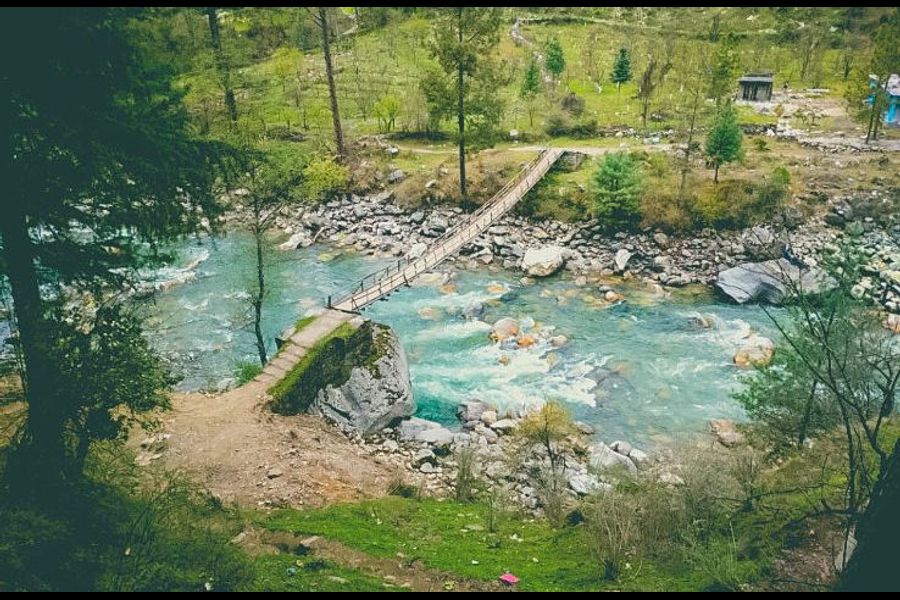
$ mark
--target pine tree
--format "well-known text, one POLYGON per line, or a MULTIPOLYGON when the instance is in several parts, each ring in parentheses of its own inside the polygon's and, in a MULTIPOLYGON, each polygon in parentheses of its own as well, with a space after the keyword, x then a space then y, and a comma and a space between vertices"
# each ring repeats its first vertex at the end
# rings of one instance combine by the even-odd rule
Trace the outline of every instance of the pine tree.
POLYGON ((714 99, 718 108, 723 98, 729 95, 735 86, 735 80, 739 66, 739 55, 736 35, 729 33, 719 40, 710 75, 708 97, 714 99))
POLYGON ((499 41, 499 29, 501 21, 501 9, 495 8, 454 7, 441 10, 434 24, 434 40, 431 51, 446 75, 454 79, 453 90, 456 102, 460 174, 460 192, 463 199, 467 199, 467 190, 465 165, 466 141, 466 97, 471 85, 471 80, 476 77, 488 61, 489 53, 499 41))
POLYGON ((605 154, 594 176, 596 192, 594 216, 602 220, 607 227, 629 226, 635 222, 639 215, 639 194, 642 182, 640 169, 631 155, 623 152, 605 154))
POLYGON ((614 82, 619 90, 621 84, 626 83, 631 80, 632 76, 630 58, 627 48, 621 47, 614 64, 611 79, 614 82))
POLYGON ((547 69, 555 79, 559 79, 566 67, 566 62, 563 49, 558 38, 554 37, 548 40, 545 50, 545 62, 547 69))
POLYGON ((532 57, 526 69, 520 93, 520 97, 528 102, 529 124, 533 127, 533 119, 535 108, 535 101, 541 90, 541 78, 540 69, 534 57, 532 57))
POLYGON ((742 153, 742 132, 738 124, 733 104, 729 103, 718 113, 714 124, 708 135, 706 145, 706 154, 713 163, 715 171, 714 182, 718 184, 718 173, 720 166, 738 159, 742 153))
POLYGON ((28 416, 23 438, 26 461, 40 486, 78 469, 91 439, 115 437, 134 414, 159 404, 160 371, 150 349, 136 346, 140 327, 105 300, 94 318, 86 315, 83 329, 75 329, 45 288, 68 287, 72 296, 82 293, 94 299, 109 290, 125 290, 134 267, 160 263, 162 243, 202 228, 201 219, 219 214, 213 186, 229 150, 221 144, 195 138, 188 127, 188 118, 167 66, 134 44, 127 28, 132 10, 91 8, 74 11, 10 10, 4 14, 9 30, 0 40, 3 55, 20 54, 16 61, 5 61, 0 69, 0 138, 4 193, 1 232, 0 268, 7 279, 13 299, 21 349, 28 416), (35 235, 37 231, 52 231, 53 235, 35 235))

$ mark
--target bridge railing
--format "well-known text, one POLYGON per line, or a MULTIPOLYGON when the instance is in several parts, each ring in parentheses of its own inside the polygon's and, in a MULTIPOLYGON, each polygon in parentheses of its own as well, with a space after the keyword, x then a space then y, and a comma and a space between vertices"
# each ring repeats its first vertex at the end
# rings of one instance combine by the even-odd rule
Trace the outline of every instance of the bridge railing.
POLYGON ((388 282, 403 275, 403 283, 407 283, 422 273, 431 269, 489 227, 497 217, 509 210, 512 204, 518 201, 519 197, 508 197, 509 192, 524 182, 528 189, 543 176, 544 172, 530 172, 547 157, 551 150, 545 147, 484 204, 449 228, 431 244, 424 254, 416 258, 404 257, 384 268, 366 275, 346 294, 335 301, 328 299, 328 307, 337 306, 349 302, 355 311, 397 287, 388 282), (374 295, 371 300, 364 298, 359 303, 356 297, 369 289, 374 295))

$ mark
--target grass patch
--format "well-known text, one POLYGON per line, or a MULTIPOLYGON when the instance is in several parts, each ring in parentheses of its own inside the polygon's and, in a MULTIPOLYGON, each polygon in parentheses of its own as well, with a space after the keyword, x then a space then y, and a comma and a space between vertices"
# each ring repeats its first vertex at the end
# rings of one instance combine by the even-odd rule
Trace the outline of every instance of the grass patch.
POLYGON ((298 333, 314 321, 316 320, 317 316, 314 315, 310 316, 306 316, 299 319, 296 323, 294 329, 294 334, 298 333))
POLYGON ((544 522, 507 514, 496 520, 496 533, 487 532, 488 508, 480 504, 467 504, 431 499, 415 500, 396 496, 354 504, 344 504, 313 511, 281 510, 263 518, 262 525, 270 529, 326 536, 378 557, 399 557, 408 562, 420 560, 429 567, 454 573, 467 578, 491 581, 508 570, 520 577, 519 588, 526 591, 583 591, 607 589, 640 590, 682 590, 703 589, 708 583, 703 577, 684 569, 638 561, 615 582, 604 581, 598 565, 588 552, 583 528, 579 526, 555 530, 544 522))
POLYGON ((263 367, 258 362, 251 362, 240 362, 235 369, 235 377, 237 385, 240 386, 245 384, 253 380, 263 371, 263 367))
POLYGON ((358 570, 338 565, 331 562, 307 556, 302 558, 289 554, 258 556, 253 562, 255 577, 252 583, 245 591, 314 592, 343 592, 366 591, 408 591, 398 586, 387 585, 382 579, 358 570))

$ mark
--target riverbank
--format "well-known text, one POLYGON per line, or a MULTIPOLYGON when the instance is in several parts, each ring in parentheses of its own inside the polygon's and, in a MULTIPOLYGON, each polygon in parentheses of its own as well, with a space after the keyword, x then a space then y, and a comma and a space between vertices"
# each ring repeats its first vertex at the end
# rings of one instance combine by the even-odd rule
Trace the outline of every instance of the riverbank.
MULTIPOLYGON (((794 210, 785 210, 776 222, 735 231, 715 231, 709 228, 683 238, 658 231, 606 233, 598 222, 566 223, 548 220, 536 221, 509 213, 447 263, 462 269, 496 268, 521 269, 528 248, 549 248, 552 262, 577 276, 597 275, 636 278, 668 287, 681 287, 692 284, 713 285, 720 271, 738 265, 781 257, 786 242, 794 255, 811 267, 816 265, 823 250, 830 249, 844 236, 852 236, 870 257, 868 276, 859 285, 884 310, 900 314, 900 226, 890 217, 865 216, 859 202, 840 196, 827 202, 818 215, 805 216, 794 210)), ((408 212, 398 205, 389 191, 363 197, 353 196, 308 210, 302 208, 285 211, 276 221, 276 228, 289 237, 280 247, 287 250, 325 241, 368 255, 391 257, 417 256, 464 215, 461 207, 439 206, 408 212)), ((870 205, 879 201, 874 196, 866 199, 870 205)))

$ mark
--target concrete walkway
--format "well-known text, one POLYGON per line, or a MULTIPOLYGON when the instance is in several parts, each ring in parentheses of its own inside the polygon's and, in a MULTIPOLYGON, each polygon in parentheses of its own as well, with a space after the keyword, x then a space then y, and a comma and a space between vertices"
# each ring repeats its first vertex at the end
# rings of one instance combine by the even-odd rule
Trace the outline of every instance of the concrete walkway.
POLYGON ((357 315, 336 310, 327 310, 314 320, 285 342, 275 358, 268 363, 254 381, 271 385, 283 378, 306 354, 313 347, 322 339, 330 334, 341 325, 355 319, 362 319, 357 315))

